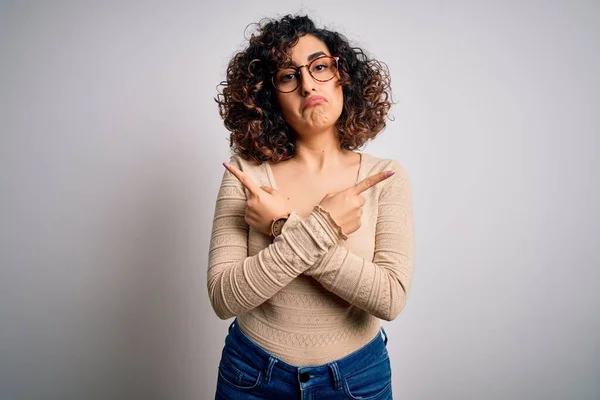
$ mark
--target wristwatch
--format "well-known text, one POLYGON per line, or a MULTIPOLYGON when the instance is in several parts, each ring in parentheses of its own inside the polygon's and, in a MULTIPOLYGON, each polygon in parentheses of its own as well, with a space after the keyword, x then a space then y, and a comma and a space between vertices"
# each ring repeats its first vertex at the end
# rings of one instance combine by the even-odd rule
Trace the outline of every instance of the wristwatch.
POLYGON ((282 232, 283 227, 287 221, 290 215, 290 213, 289 213, 284 216, 277 218, 273 219, 271 226, 271 236, 275 237, 279 236, 282 232))

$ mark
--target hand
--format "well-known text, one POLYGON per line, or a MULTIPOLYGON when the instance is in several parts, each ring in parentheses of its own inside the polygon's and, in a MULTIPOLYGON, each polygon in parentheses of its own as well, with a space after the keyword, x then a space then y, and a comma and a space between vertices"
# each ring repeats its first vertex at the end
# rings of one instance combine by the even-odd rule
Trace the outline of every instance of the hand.
POLYGON ((360 194, 378 183, 380 183, 394 174, 393 170, 384 171, 366 178, 352 187, 336 193, 326 195, 319 204, 322 208, 328 212, 333 219, 341 228, 343 233, 348 235, 359 229, 361 225, 362 207, 365 203, 365 198, 360 194))
POLYGON ((232 165, 227 163, 222 163, 242 184, 250 192, 247 202, 247 206, 245 214, 245 222, 252 228, 267 235, 271 235, 271 226, 273 219, 286 215, 289 211, 285 198, 279 194, 276 190, 266 186, 259 187, 244 173, 232 165))

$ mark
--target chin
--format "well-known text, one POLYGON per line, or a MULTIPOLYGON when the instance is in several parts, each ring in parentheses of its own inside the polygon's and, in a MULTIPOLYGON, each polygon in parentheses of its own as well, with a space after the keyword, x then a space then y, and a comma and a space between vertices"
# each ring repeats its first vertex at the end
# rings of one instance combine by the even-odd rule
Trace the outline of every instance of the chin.
POLYGON ((322 129, 328 127, 330 124, 331 126, 330 119, 327 115, 318 115, 313 117, 309 123, 310 126, 314 129, 322 129))
POLYGON ((336 115, 324 109, 316 109, 299 121, 296 125, 291 127, 298 133, 303 134, 313 134, 322 132, 330 129, 335 126, 342 112, 336 115))
POLYGON ((322 129, 331 127, 338 120, 341 113, 334 113, 338 115, 335 115, 329 110, 319 107, 310 114, 308 118, 308 125, 315 129, 322 129))

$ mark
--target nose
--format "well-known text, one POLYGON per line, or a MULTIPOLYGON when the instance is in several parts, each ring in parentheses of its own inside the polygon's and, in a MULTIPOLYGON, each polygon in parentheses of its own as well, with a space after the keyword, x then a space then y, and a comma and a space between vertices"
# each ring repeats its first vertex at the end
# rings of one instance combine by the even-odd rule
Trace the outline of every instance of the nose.
POLYGON ((310 74, 307 67, 303 66, 300 70, 301 72, 300 76, 301 80, 300 84, 301 94, 304 96, 311 92, 314 88, 315 82, 311 75, 310 74))

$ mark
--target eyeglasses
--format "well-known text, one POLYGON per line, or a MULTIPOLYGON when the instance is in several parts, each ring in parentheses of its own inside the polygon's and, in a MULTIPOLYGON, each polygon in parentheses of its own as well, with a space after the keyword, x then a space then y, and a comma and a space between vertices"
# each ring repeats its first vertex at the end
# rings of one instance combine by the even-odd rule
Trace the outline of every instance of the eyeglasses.
POLYGON ((293 92, 299 87, 301 79, 300 78, 301 74, 300 70, 302 67, 306 67, 310 75, 315 81, 322 82, 327 82, 334 78, 338 70, 338 63, 339 57, 325 56, 320 56, 309 63, 309 64, 296 67, 291 66, 281 70, 271 77, 274 86, 279 92, 286 93, 293 92))

